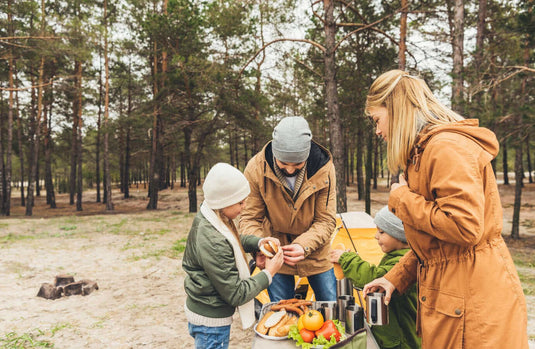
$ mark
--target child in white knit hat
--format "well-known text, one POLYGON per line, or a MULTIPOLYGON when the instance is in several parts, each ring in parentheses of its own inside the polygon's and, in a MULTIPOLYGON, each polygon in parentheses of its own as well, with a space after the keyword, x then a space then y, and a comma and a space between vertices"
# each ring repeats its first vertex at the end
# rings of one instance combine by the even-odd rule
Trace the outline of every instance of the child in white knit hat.
MULTIPOLYGON (((385 254, 378 265, 374 265, 362 259, 357 253, 339 249, 333 249, 330 254, 331 262, 340 264, 345 277, 350 279, 355 286, 362 288, 366 284, 386 274, 410 249, 406 239, 402 221, 389 210, 387 205, 380 209, 373 220, 377 227, 376 238, 380 247, 385 254)), ((392 348, 415 349, 421 347, 421 340, 416 333, 416 322, 417 298, 416 285, 413 285, 404 295, 396 294, 389 304, 389 325, 373 326, 372 331, 378 343, 381 348, 392 348)))
POLYGON ((199 212, 195 218, 188 236, 182 266, 187 275, 184 282, 187 299, 184 307, 190 335, 195 338, 195 348, 228 348, 232 318, 237 306, 243 328, 251 327, 255 321, 254 306, 254 297, 271 284, 272 276, 276 274, 283 264, 282 248, 270 259, 266 259, 264 271, 251 277, 244 252, 258 251, 260 245, 269 240, 280 246, 279 240, 272 238, 260 238, 250 235, 240 236, 233 221, 241 212, 245 205, 245 201, 250 192, 249 183, 243 174, 237 169, 227 163, 218 163, 212 167, 206 177, 203 187, 204 199, 199 212))

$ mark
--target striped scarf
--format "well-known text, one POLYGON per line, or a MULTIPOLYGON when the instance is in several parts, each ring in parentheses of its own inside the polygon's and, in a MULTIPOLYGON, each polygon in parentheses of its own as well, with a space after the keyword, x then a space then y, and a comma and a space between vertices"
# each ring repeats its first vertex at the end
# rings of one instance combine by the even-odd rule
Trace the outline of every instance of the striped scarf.
POLYGON ((296 179, 293 191, 288 183, 287 178, 281 171, 276 162, 275 157, 274 158, 274 171, 276 176, 294 200, 297 198, 297 195, 301 186, 304 181, 306 173, 306 162, 304 167, 300 170, 296 176, 296 179))

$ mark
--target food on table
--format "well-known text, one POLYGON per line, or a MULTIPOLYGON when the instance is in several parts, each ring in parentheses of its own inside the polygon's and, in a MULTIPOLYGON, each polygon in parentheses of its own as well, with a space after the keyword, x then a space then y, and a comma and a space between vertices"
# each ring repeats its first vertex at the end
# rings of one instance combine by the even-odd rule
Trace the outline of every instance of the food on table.
POLYGON ((310 343, 311 344, 315 337, 315 333, 312 331, 308 330, 305 328, 304 328, 299 331, 299 332, 304 342, 310 343))
POLYGON ((271 310, 276 311, 284 309, 288 312, 294 312, 300 316, 307 312, 309 307, 312 303, 311 301, 301 300, 293 298, 295 299, 282 300, 277 303, 271 307, 271 310))
POLYGON ((322 315, 319 311, 315 310, 308 310, 308 312, 304 314, 303 323, 304 328, 308 330, 313 331, 319 330, 322 326, 324 322, 323 316, 322 315))
POLYGON ((328 320, 324 322, 322 326, 319 330, 315 331, 315 337, 319 337, 321 334, 324 338, 329 339, 334 335, 337 343, 340 340, 341 334, 338 330, 333 320, 328 320))
MULTIPOLYGON (((295 340, 295 345, 304 349, 309 349, 318 347, 322 347, 325 349, 329 348, 346 338, 344 325, 339 320, 328 320, 323 323, 321 328, 315 331, 308 330, 304 327, 298 331, 298 326, 291 326, 288 336, 288 338, 295 340)), ((306 313, 303 318, 305 320, 306 313)))
POLYGON ((277 253, 279 248, 278 247, 274 242, 270 241, 266 241, 260 246, 260 250, 266 257, 270 258, 274 257, 276 253, 277 253))

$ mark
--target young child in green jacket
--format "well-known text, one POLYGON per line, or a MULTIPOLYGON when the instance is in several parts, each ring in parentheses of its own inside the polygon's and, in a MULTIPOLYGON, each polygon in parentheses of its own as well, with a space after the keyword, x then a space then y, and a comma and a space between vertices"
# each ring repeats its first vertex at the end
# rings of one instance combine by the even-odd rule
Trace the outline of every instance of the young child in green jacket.
MULTIPOLYGON (((402 256, 410 250, 406 240, 402 221, 392 213, 391 213, 386 206, 377 212, 374 221, 377 227, 376 238, 380 247, 385 254, 378 265, 374 265, 364 260, 357 253, 338 249, 332 250, 330 256, 331 262, 340 264, 345 277, 349 278, 355 286, 360 288, 375 279, 383 276, 399 261, 402 256)), ((382 349, 389 348, 400 348, 413 349, 421 347, 421 339, 416 335, 417 290, 415 284, 404 295, 395 294, 389 304, 389 325, 373 326, 372 331, 378 343, 382 349)))
POLYGON ((278 272, 284 262, 282 248, 272 259, 266 259, 260 267, 264 267, 263 271, 254 276, 250 275, 245 252, 258 251, 261 244, 269 240, 280 246, 279 240, 274 238, 263 239, 250 235, 244 236, 240 235, 233 221, 241 212, 245 205, 245 201, 250 192, 249 183, 243 174, 237 169, 227 163, 218 163, 212 167, 206 177, 203 187, 204 199, 199 212, 195 218, 188 236, 182 266, 187 275, 184 282, 184 286, 187 296, 184 308, 188 324, 189 333, 195 340, 195 349, 228 348, 230 335, 230 325, 237 306, 243 328, 248 328, 255 322, 254 305, 254 297, 269 286, 274 275, 278 272))

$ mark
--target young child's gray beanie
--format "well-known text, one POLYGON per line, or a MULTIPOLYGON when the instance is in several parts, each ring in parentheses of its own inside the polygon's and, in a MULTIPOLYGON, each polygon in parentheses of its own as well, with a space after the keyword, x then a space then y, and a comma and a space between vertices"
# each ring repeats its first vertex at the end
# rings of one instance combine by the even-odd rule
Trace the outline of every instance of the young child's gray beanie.
POLYGON ((379 229, 398 240, 399 240, 405 243, 407 242, 402 221, 396 216, 391 212, 389 211, 388 206, 384 206, 375 214, 374 222, 379 229))
POLYGON ((272 136, 272 149, 274 157, 282 162, 293 163, 300 163, 306 161, 309 156, 311 145, 312 134, 307 121, 302 117, 298 116, 284 117, 274 129, 272 136))

